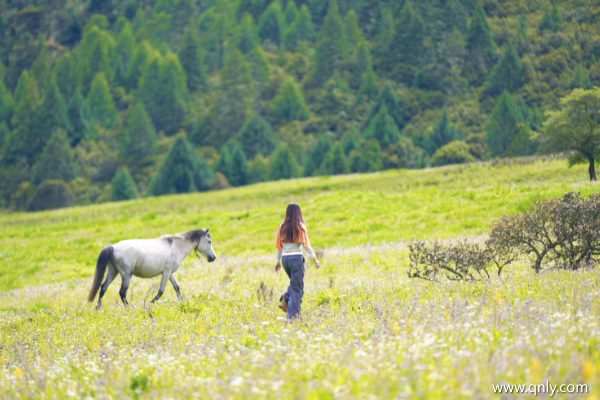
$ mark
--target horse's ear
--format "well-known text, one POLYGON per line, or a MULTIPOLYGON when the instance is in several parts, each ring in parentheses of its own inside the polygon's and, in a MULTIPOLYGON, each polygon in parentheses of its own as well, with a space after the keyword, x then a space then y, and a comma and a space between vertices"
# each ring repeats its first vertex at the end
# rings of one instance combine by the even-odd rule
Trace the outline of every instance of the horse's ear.
POLYGON ((209 231, 210 228, 206 228, 206 232, 208 235, 209 231))

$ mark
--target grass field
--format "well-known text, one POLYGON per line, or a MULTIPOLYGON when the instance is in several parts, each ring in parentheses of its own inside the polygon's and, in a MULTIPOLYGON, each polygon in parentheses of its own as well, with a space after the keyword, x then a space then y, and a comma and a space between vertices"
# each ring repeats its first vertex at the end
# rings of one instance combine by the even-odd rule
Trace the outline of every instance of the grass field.
MULTIPOLYGON (((600 398, 600 271, 569 272, 549 270, 537 275, 518 263, 487 283, 431 283, 406 279, 406 241, 412 238, 472 236, 486 232, 490 222, 503 214, 526 210, 532 201, 576 190, 586 194, 600 189, 587 181, 584 167, 566 168, 564 161, 538 161, 534 163, 459 166, 419 171, 391 171, 369 175, 318 178, 264 184, 221 192, 156 198, 32 214, 0 214, 0 398, 279 398, 318 399, 341 398, 513 398, 518 395, 494 395, 492 384, 588 384, 588 393, 576 398, 600 398), (103 309, 96 312, 84 301, 98 254, 103 245, 131 237, 147 238, 210 226, 219 260, 211 264, 189 257, 176 275, 188 301, 178 302, 170 285, 160 302, 150 307, 146 300, 156 292, 157 281, 133 280, 129 293, 131 307, 125 309, 118 299, 118 281, 109 290, 103 309), (308 268, 302 322, 287 326, 275 300, 287 285, 286 277, 272 273, 274 233, 290 200, 299 201, 308 220, 313 246, 323 252, 323 269, 308 268)), ((555 394, 559 398, 575 398, 573 394, 555 394)))

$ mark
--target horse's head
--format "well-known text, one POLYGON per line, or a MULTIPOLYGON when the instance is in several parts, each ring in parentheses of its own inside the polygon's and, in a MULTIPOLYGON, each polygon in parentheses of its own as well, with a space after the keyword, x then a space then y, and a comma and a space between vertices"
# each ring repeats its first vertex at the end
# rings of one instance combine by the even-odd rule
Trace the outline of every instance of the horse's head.
POLYGON ((212 246, 212 240, 211 236, 209 232, 209 227, 203 230, 205 233, 201 237, 195 250, 205 256, 208 262, 213 262, 217 257, 215 252, 212 246))

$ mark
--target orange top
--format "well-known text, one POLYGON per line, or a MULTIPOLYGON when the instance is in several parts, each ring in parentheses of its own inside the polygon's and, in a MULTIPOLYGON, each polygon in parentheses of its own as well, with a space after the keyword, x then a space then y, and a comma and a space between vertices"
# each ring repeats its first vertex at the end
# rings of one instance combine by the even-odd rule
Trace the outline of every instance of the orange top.
MULTIPOLYGON (((306 227, 303 227, 303 229, 300 229, 300 234, 299 241, 296 243, 300 243, 302 244, 307 248, 311 248, 308 236, 306 229, 306 227)), ((281 224, 277 232, 276 246, 279 251, 283 251, 283 243, 281 240, 281 233, 280 235, 281 228, 281 224)), ((288 242, 291 243, 293 242, 288 242)))

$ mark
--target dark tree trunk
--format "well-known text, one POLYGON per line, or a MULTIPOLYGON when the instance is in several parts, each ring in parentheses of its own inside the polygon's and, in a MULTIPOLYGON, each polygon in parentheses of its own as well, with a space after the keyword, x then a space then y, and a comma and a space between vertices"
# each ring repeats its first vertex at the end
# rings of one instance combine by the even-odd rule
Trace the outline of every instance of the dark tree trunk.
POLYGON ((595 181, 597 180, 596 176, 595 165, 595 161, 592 157, 590 160, 589 158, 589 169, 590 181, 595 181))

